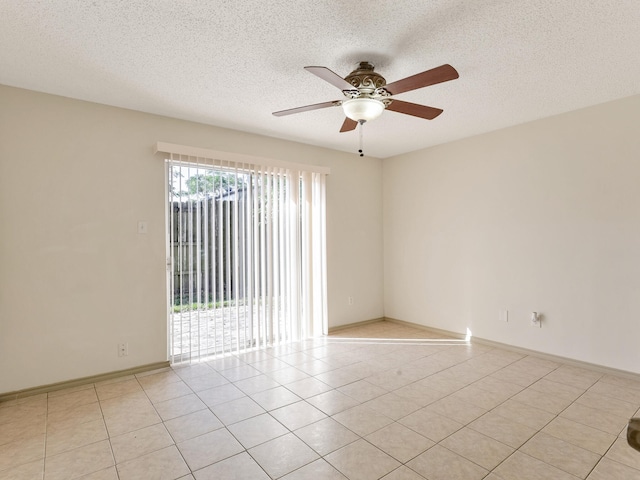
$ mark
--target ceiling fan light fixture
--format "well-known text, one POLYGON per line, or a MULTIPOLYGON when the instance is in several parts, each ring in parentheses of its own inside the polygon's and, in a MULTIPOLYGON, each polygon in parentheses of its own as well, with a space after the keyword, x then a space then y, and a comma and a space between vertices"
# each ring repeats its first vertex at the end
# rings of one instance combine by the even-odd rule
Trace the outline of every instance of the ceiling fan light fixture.
POLYGON ((381 115, 385 108, 385 104, 381 101, 373 98, 360 97, 343 101, 342 105, 345 115, 349 118, 357 122, 374 120, 381 115))

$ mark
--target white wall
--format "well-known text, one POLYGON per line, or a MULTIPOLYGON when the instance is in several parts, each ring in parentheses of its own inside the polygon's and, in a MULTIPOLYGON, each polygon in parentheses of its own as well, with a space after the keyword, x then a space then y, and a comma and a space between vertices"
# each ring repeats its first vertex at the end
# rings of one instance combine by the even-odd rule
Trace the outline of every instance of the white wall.
POLYGON ((383 161, 385 316, 462 333, 468 328, 477 337, 629 371, 640 373, 640 95, 389 159, 383 161), (543 328, 537 329, 528 326, 530 311, 543 312, 543 328), (501 322, 499 311, 509 310, 509 323, 501 322))
POLYGON ((329 322, 331 327, 383 316, 382 265, 381 161, 309 146, 218 128, 2 86, 0 88, 0 393, 98 374, 166 360, 166 320, 164 206, 164 166, 161 157, 151 154, 156 140, 331 167, 327 188, 329 322), (129 342, 129 357, 117 357, 117 343, 129 342), (149 235, 137 235, 137 221, 148 220, 149 235), (354 306, 347 305, 347 295, 355 298, 354 306))

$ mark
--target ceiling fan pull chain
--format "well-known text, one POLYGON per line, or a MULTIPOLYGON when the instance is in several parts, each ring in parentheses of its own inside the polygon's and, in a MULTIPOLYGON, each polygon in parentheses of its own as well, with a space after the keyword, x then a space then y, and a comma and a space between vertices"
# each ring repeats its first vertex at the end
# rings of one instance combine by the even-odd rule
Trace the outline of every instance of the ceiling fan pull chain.
POLYGON ((363 126, 365 122, 365 120, 361 120, 357 123, 359 123, 359 150, 358 150, 360 157, 363 157, 363 126))

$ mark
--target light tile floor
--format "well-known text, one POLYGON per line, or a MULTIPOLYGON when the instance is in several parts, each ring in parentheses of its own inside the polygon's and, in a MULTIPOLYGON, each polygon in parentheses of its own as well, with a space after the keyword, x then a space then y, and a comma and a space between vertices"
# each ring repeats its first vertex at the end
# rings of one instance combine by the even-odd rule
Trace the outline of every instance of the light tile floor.
POLYGON ((628 418, 640 415, 640 381, 477 344, 470 344, 394 323, 381 322, 344 330, 330 337, 117 379, 0 404, 0 479, 90 479, 94 480, 165 479, 303 479, 468 480, 528 480, 539 479, 640 480, 640 453, 629 448, 624 437, 628 418))

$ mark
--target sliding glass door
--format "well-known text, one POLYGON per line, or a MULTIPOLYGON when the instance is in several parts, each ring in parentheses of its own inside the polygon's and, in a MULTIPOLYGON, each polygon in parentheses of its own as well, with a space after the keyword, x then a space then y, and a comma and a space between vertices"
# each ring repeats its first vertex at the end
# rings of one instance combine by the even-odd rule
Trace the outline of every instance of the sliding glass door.
POLYGON ((325 174, 288 168, 200 157, 173 153, 167 161, 168 197, 167 214, 169 326, 169 352, 172 362, 183 362, 214 355, 245 351, 326 333, 325 226, 325 174))

